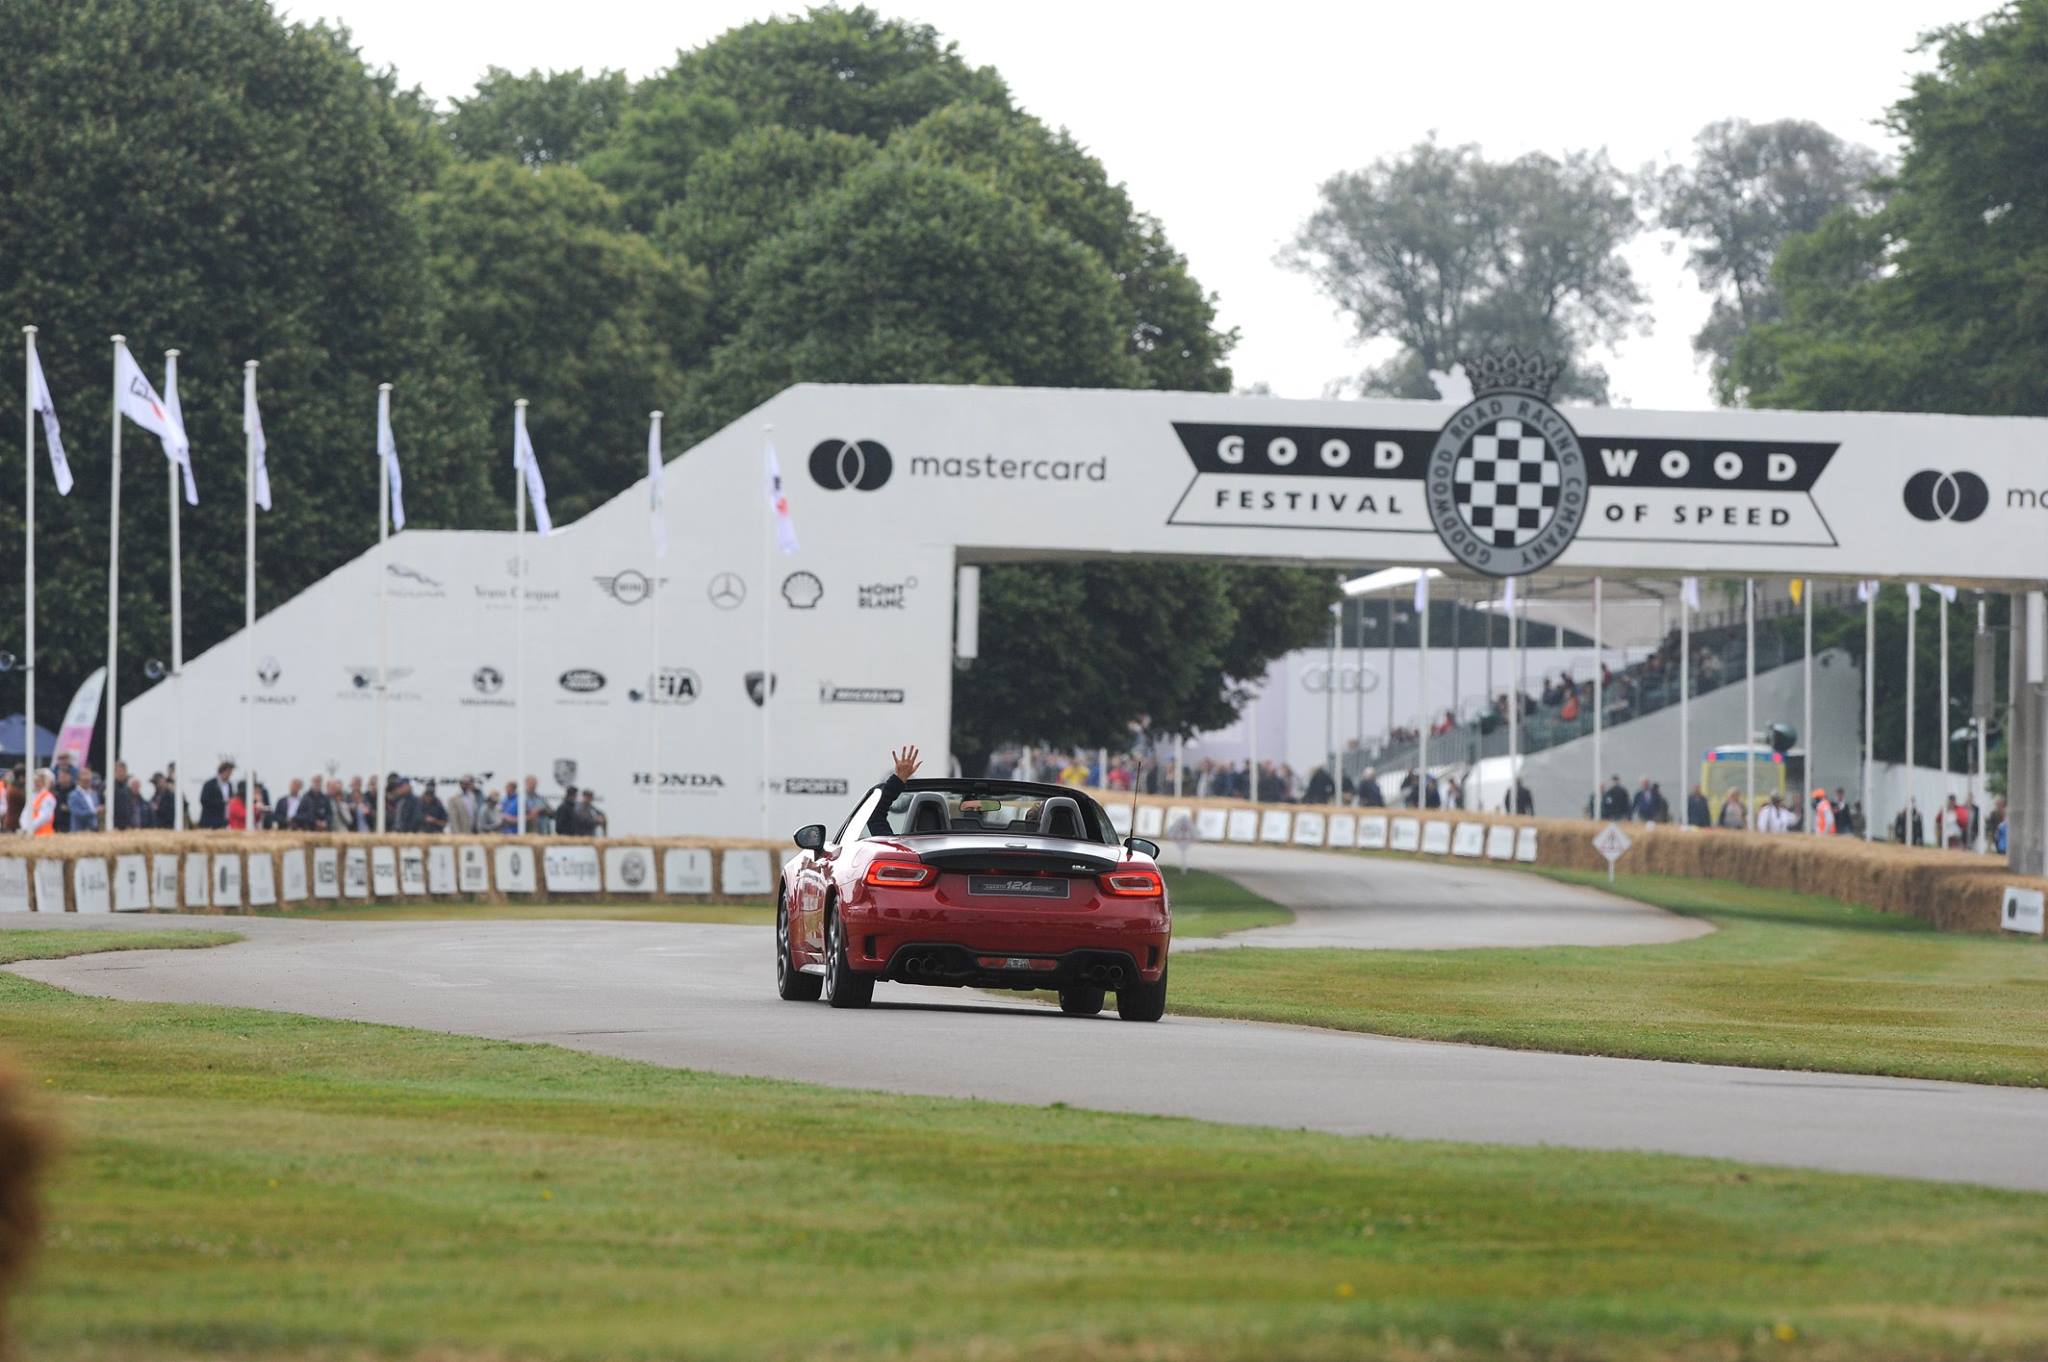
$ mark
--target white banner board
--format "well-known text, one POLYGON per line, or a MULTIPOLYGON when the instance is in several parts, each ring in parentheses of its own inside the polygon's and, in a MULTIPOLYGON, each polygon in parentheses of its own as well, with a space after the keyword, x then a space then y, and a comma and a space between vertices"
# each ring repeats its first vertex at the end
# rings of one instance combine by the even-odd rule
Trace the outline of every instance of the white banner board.
POLYGON ((1292 815, 1287 810, 1267 808, 1260 813, 1259 840, 1267 843, 1284 844, 1288 842, 1292 815))
POLYGON ((493 865, 496 887, 500 893, 532 894, 537 888, 535 861, 531 848, 523 845, 493 847, 493 865))
POLYGON ((1227 815, 1225 810, 1206 806, 1197 812, 1195 821, 1198 840, 1205 842, 1217 842, 1225 840, 1227 831, 1227 815))
POLYGON ((490 866, 486 848, 479 844, 464 844, 457 848, 459 892, 466 894, 481 894, 490 892, 490 866))
POLYGON ((714 891, 712 854, 708 848, 672 848, 663 852, 663 893, 668 896, 689 895, 711 895, 714 891))
POLYGON ((543 848, 542 861, 545 887, 549 893, 596 893, 602 890, 601 869, 596 847, 586 845, 550 846, 543 848))
POLYGON ((1351 848, 1357 846, 1358 830, 1358 816, 1350 813, 1337 813, 1329 816, 1327 845, 1333 848, 1351 848))
POLYGON ((1424 854, 1435 855, 1448 855, 1451 850, 1451 824, 1440 820, 1429 820, 1424 822, 1421 841, 1421 850, 1424 854))
POLYGON ((1515 856, 1516 862, 1533 863, 1537 860, 1537 830, 1532 826, 1524 826, 1517 829, 1515 856))
POLYGON ((2044 897, 2041 891, 2007 885, 2004 890, 2000 924, 2004 930, 2040 936, 2044 934, 2044 897))
POLYGON ((1394 851, 1413 852, 1420 849, 1422 836, 1421 823, 1414 817, 1394 817, 1391 821, 1391 831, 1390 846, 1394 851))
POLYGON ((1295 844, 1313 847, 1322 847, 1327 831, 1327 817, 1319 812, 1303 811, 1295 815, 1292 840, 1295 844))
POLYGON ((151 855, 151 908, 160 911, 176 911, 180 905, 180 862, 176 854, 151 855))
POLYGON ((774 894, 775 880, 769 853, 762 850, 726 849, 720 857, 720 892, 723 897, 768 896, 774 894))
POLYGON ((312 850, 312 897, 316 900, 333 900, 341 895, 340 849, 331 847, 317 847, 312 850))
POLYGON ((1386 815, 1370 814, 1359 817, 1357 846, 1361 849, 1370 850, 1388 849, 1389 841, 1389 821, 1386 815))
POLYGON ((26 857, 0 857, 0 912, 31 912, 29 892, 29 866, 26 857))
POLYGON ((426 858, 427 892, 435 896, 449 895, 457 892, 457 879, 455 849, 444 843, 436 843, 428 848, 426 858))
POLYGON ((251 852, 245 860, 245 885, 248 904, 252 907, 274 907, 278 899, 273 857, 268 851, 251 852))
POLYGON ((426 866, 426 848, 411 845, 398 848, 398 888, 401 895, 415 899, 423 897, 428 893, 428 880, 426 866))
POLYGON ((1136 831, 1137 835, 1156 840, 1164 834, 1165 820, 1163 807, 1155 804, 1139 805, 1136 823, 1136 831))
POLYGON ((75 911, 81 914, 104 914, 112 911, 111 888, 108 863, 103 857, 83 857, 72 862, 72 890, 75 911))
POLYGON ((35 861, 33 873, 35 894, 35 912, 60 913, 66 911, 65 896, 65 868, 63 862, 54 858, 44 857, 35 861))
POLYGON ((1513 860, 1515 846, 1515 827, 1507 824, 1493 824, 1488 827, 1485 853, 1488 859, 1499 860, 1513 860))
POLYGON ((1133 833, 1135 826, 1134 814, 1127 797, 1119 798, 1112 794, 1103 797, 1114 802, 1106 802, 1103 806, 1110 819, 1112 827, 1119 836, 1128 836, 1133 833))
POLYGON ((116 858, 113 882, 113 907, 118 912, 147 911, 151 905, 151 882, 148 858, 141 854, 125 854, 116 858))
POLYGON ((372 847, 370 853, 370 876, 373 895, 377 897, 395 897, 399 891, 398 861, 396 848, 388 845, 372 847))
POLYGON ((369 897, 371 890, 370 859, 365 848, 352 846, 343 848, 341 874, 343 897, 362 899, 369 897))
POLYGON ((305 901, 310 894, 310 881, 307 855, 304 848, 291 848, 280 853, 279 858, 281 876, 280 897, 281 903, 290 904, 305 901))
POLYGON ((1451 854, 1462 857, 1479 857, 1483 854, 1486 832, 1486 826, 1478 823, 1462 822, 1456 825, 1452 841, 1451 854))
POLYGON ((242 859, 239 853, 216 853, 211 858, 211 882, 212 906, 225 908, 240 907, 242 902, 242 859))
POLYGON ((208 854, 201 852, 187 852, 183 857, 183 905, 188 910, 203 910, 211 904, 211 868, 208 854))
POLYGON ((1252 842, 1256 840, 1259 827, 1259 815, 1257 810, 1249 808, 1236 808, 1228 811, 1228 822, 1227 839, 1233 842, 1252 842))
POLYGON ((604 852, 604 887, 608 893, 651 894, 656 888, 653 853, 650 848, 635 846, 607 846, 604 852))

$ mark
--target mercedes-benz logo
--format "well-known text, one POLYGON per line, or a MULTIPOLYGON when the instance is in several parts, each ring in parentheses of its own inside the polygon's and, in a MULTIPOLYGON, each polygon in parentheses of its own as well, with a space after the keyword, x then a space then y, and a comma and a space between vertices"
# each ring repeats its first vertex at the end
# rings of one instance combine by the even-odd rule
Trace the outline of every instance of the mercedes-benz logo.
POLYGON ((707 597, 713 605, 722 610, 732 610, 738 608, 745 601, 747 592, 745 583, 738 574, 731 572, 720 572, 711 579, 707 589, 707 597))
POLYGON ((873 440, 854 441, 829 438, 815 446, 809 457, 808 466, 814 481, 826 490, 856 489, 864 491, 876 490, 887 482, 893 470, 893 457, 885 446, 873 440))

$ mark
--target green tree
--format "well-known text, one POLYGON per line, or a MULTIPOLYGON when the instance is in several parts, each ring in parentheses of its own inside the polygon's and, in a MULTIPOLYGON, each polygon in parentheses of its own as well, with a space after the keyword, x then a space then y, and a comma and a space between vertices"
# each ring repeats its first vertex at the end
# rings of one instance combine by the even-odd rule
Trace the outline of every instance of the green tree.
POLYGON ((1474 146, 1443 147, 1431 138, 1399 156, 1332 177, 1321 188, 1322 203, 1281 256, 1282 263, 1309 276, 1352 320, 1361 341, 1393 340, 1400 348, 1394 357, 1362 376, 1362 391, 1387 396, 1434 397, 1430 371, 1447 371, 1465 355, 1510 346, 1552 357, 1568 366, 1557 387, 1558 396, 1606 400, 1606 376, 1591 356, 1621 339, 1644 318, 1643 296, 1622 253, 1641 227, 1628 182, 1602 155, 1579 152, 1557 158, 1533 153, 1503 164, 1485 161, 1474 146))
MULTIPOLYGON (((184 519, 187 652, 198 652, 238 626, 242 618, 242 361, 257 358, 277 509, 262 519, 264 607, 300 591, 370 544, 376 529, 375 384, 396 383, 395 419, 407 458, 409 514, 417 525, 469 525, 486 499, 483 412, 471 361, 443 330, 412 204, 446 157, 413 102, 367 72, 342 32, 287 23, 257 0, 0 0, 10 68, 0 104, 0 315, 40 325, 44 364, 67 428, 78 486, 71 498, 39 497, 39 720, 54 725, 70 690, 100 660, 110 482, 104 440, 110 332, 125 331, 146 369, 161 371, 160 348, 181 347, 181 389, 202 500, 184 519)), ((130 427, 124 461, 121 612, 124 695, 139 693, 144 659, 168 655, 166 477, 153 440, 130 427)), ((18 483, 0 492, 0 540, 19 542, 18 483)), ((0 620, 21 618, 20 578, 0 574, 0 620)))
POLYGON ((671 406, 680 395, 683 367, 703 345, 704 288, 700 276, 625 228, 619 200, 574 166, 551 165, 533 169, 502 159, 450 167, 420 208, 448 320, 480 362, 485 409, 502 423, 515 397, 529 399, 529 425, 537 446, 574 455, 548 461, 550 504, 556 517, 566 522, 609 499, 644 474, 645 418, 650 406, 671 406))
POLYGON ((1840 207, 1874 207, 1873 182, 1883 169, 1881 158, 1813 123, 1791 119, 1762 124, 1728 118, 1705 126, 1696 138, 1693 160, 1664 169, 1652 182, 1650 196, 1659 224, 1687 239, 1691 266, 1703 289, 1714 296, 1712 315, 1694 339, 1695 350, 1709 359, 1723 401, 1740 399, 1728 382, 1728 366, 1737 342, 1747 331, 1780 315, 1780 304, 1770 271, 1785 241, 1812 230, 1840 207))
POLYGON ((520 75, 493 65, 468 98, 454 100, 442 127, 459 156, 473 161, 505 156, 529 166, 575 162, 581 155, 599 145, 615 129, 630 97, 631 83, 622 71, 605 70, 588 77, 581 69, 546 73, 536 70, 520 75))

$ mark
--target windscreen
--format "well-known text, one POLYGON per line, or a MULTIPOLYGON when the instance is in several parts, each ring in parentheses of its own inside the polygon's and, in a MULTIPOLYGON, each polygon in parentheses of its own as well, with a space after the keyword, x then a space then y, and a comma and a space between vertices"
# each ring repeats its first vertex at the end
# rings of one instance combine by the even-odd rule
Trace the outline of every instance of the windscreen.
POLYGON ((886 812, 886 822, 895 834, 978 833, 1052 836, 1103 844, 1116 844, 1112 829, 1094 801, 1079 791, 1056 795, 1035 791, 966 788, 916 788, 899 796, 886 812))

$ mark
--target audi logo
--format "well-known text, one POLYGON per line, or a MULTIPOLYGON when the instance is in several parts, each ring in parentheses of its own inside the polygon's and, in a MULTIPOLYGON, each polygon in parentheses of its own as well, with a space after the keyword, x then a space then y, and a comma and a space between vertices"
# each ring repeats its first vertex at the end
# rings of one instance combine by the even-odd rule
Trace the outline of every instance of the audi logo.
POLYGON ((893 459, 886 447, 873 440, 853 441, 831 439, 818 443, 809 456, 809 470, 814 482, 828 490, 855 489, 865 491, 877 490, 887 482, 893 470, 893 459))
POLYGON ((1973 521, 1983 514, 1989 503, 1989 489, 1982 477, 1967 471, 1949 473, 1936 470, 1924 470, 1910 477, 1904 486, 1903 498, 1906 509, 1917 519, 1929 522, 1941 520, 1960 522, 1973 521))

